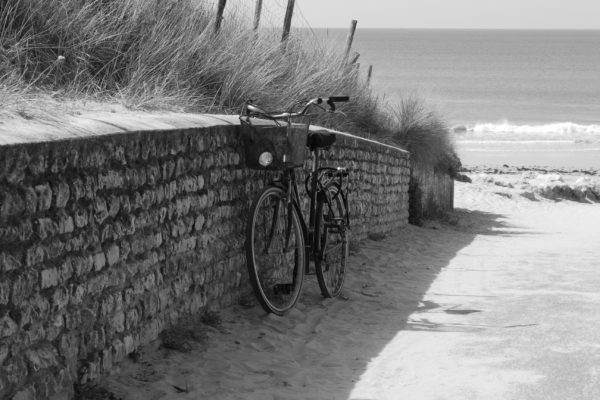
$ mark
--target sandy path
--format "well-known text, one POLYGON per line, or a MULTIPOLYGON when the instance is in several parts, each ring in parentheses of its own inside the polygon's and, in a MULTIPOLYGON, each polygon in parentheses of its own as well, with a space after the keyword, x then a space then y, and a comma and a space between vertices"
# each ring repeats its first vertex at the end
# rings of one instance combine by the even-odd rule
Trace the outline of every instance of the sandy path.
POLYGON ((351 260, 344 300, 321 300, 315 280, 309 277, 299 306, 284 318, 266 315, 258 308, 235 307, 222 312, 224 330, 209 330, 206 344, 187 354, 164 350, 144 350, 141 362, 123 364, 119 375, 112 376, 105 384, 126 399, 514 399, 600 399, 600 206, 570 202, 531 201, 515 196, 497 195, 494 186, 457 184, 458 226, 432 224, 423 228, 412 226, 379 242, 368 241, 351 260))

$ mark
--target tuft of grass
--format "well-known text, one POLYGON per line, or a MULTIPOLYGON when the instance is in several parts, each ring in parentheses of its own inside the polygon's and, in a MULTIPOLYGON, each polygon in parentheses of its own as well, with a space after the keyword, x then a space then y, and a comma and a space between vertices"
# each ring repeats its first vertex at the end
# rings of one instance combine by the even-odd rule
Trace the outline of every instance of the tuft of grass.
POLYGON ((164 348, 181 352, 188 353, 192 351, 194 347, 194 343, 201 345, 202 347, 206 346, 208 339, 206 324, 197 317, 188 316, 179 321, 175 326, 169 328, 162 332, 160 336, 161 340, 161 346, 164 348))
POLYGON ((96 384, 87 384, 83 385, 75 384, 74 387, 74 395, 76 399, 83 400, 122 400, 122 398, 116 395, 109 390, 96 384))
POLYGON ((201 320, 201 322, 211 327, 215 328, 219 328, 222 324, 222 320, 220 315, 218 311, 212 311, 208 310, 202 315, 201 320))
POLYGON ((419 162, 448 163, 454 154, 442 121, 425 109, 423 103, 410 98, 390 108, 359 75, 359 69, 347 64, 342 43, 329 43, 305 31, 294 33, 283 49, 278 30, 264 29, 255 34, 243 15, 232 16, 216 35, 213 30, 214 12, 206 3, 195 0, 13 0, 0 7, 0 117, 54 119, 104 104, 104 108, 212 113, 236 113, 245 100, 252 99, 268 109, 288 109, 297 101, 320 95, 349 95, 353 101, 340 106, 349 116, 319 115, 314 122, 327 127, 385 140, 408 148, 419 162))
POLYGON ((386 235, 382 233, 372 232, 373 233, 368 233, 367 237, 369 240, 376 241, 380 241, 385 239, 386 237, 386 235))
POLYGON ((417 164, 428 165, 448 170, 452 175, 456 174, 460 166, 460 162, 455 152, 448 125, 438 114, 427 107, 425 102, 422 98, 412 95, 401 100, 400 104, 390 109, 388 124, 388 140, 410 151, 413 159, 417 164))

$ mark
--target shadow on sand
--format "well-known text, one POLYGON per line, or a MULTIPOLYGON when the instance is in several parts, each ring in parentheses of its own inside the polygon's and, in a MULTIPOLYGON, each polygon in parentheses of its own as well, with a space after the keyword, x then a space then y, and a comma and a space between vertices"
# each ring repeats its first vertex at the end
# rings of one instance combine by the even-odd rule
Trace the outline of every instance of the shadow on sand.
MULTIPOLYGON (((503 215, 486 212, 456 209, 450 223, 425 223, 423 227, 410 226, 401 232, 378 242, 370 241, 365 242, 360 252, 354 256, 348 284, 350 304, 327 316, 332 319, 327 323, 334 331, 337 323, 342 326, 354 325, 367 336, 371 332, 373 340, 366 340, 361 343, 351 342, 352 333, 340 336, 339 340, 347 342, 335 347, 336 351, 345 351, 363 355, 362 363, 353 362, 352 372, 345 370, 348 375, 336 380, 347 382, 343 389, 338 385, 334 398, 359 400, 372 399, 377 397, 353 397, 352 392, 367 370, 371 361, 380 355, 383 350, 401 331, 451 332, 478 332, 482 327, 459 323, 449 324, 432 323, 426 319, 411 320, 411 315, 416 312, 421 313, 434 308, 449 314, 467 314, 479 312, 481 310, 461 309, 443 310, 439 304, 424 299, 432 283, 443 269, 448 266, 457 253, 469 245, 478 236, 502 236, 529 235, 538 233, 519 226, 508 224, 503 215), (383 274, 385 280, 376 282, 383 287, 372 287, 370 275, 383 274)), ((317 290, 305 291, 305 304, 315 308, 319 303, 317 290)), ((470 294, 458 293, 443 293, 444 296, 456 296, 460 301, 470 294)), ((478 266, 464 266, 472 270, 478 266)), ((482 293, 473 296, 486 296, 482 293)))
MULTIPOLYGON (((416 321, 409 319, 413 313, 440 308, 440 312, 468 314, 480 311, 461 308, 444 309, 437 304, 424 298, 434 280, 459 252, 481 235, 507 235, 536 234, 522 227, 507 225, 504 215, 457 209, 450 223, 433 223, 420 227, 410 226, 397 233, 379 241, 367 240, 350 259, 344 292, 340 299, 322 299, 314 277, 308 277, 298 307, 282 318, 264 314, 259 306, 248 308, 236 306, 224 311, 224 326, 228 334, 216 333, 206 347, 181 356, 171 353, 164 353, 152 361, 152 368, 157 371, 156 382, 134 382, 135 378, 122 380, 117 391, 126 399, 169 399, 190 398, 231 399, 235 398, 256 399, 260 398, 305 399, 367 399, 352 396, 356 386, 368 369, 370 364, 401 331, 447 332, 452 331, 476 331, 479 327, 456 324, 437 325, 423 319, 416 321), (196 388, 189 393, 178 394, 175 388, 188 386, 196 388), (131 391, 133 383, 137 388, 131 391)), ((446 293, 449 296, 465 294, 446 293)), ((464 268, 478 268, 472 265, 464 268)))

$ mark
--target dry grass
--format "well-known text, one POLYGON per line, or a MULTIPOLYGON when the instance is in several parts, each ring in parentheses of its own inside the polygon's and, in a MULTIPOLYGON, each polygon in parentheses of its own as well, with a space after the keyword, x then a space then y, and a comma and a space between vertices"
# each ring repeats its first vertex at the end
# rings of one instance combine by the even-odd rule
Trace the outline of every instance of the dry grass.
POLYGON ((28 118, 53 119, 87 110, 108 108, 117 111, 124 109, 235 113, 246 99, 253 99, 266 108, 288 108, 296 101, 320 95, 349 95, 353 100, 342 108, 350 117, 324 116, 314 122, 330 127, 372 137, 386 137, 417 152, 429 145, 437 145, 436 141, 418 140, 413 132, 434 129, 437 135, 443 128, 404 104, 396 111, 388 112, 386 106, 359 76, 357 69, 346 65, 342 45, 322 42, 312 35, 294 34, 283 51, 278 32, 265 30, 256 35, 240 21, 228 21, 217 35, 213 31, 213 13, 196 0, 14 0, 2 3, 0 12, 0 118, 28 118))
POLYGON ((388 140, 410 151, 415 162, 421 164, 425 164, 447 169, 451 174, 455 174, 460 167, 460 162, 454 150, 454 145, 450 136, 446 122, 437 114, 429 109, 422 98, 412 96, 402 99, 401 103, 393 108, 388 115, 388 140))

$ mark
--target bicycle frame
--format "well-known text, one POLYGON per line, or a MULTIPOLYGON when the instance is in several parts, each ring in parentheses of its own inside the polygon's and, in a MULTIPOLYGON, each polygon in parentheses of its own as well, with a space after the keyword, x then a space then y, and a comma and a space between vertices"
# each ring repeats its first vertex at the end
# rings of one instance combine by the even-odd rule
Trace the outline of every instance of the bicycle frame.
MULTIPOLYGON (((308 260, 314 259, 320 250, 319 236, 315 234, 316 214, 317 202, 318 196, 321 192, 318 188, 319 150, 317 148, 313 153, 313 161, 311 171, 311 184, 310 182, 311 191, 308 224, 306 222, 305 216, 301 208, 300 196, 298 190, 298 186, 294 168, 289 168, 284 170, 280 178, 273 180, 273 184, 283 189, 286 194, 287 207, 296 207, 304 234, 307 239, 306 244, 308 256, 308 260)), ((286 232, 286 244, 288 243, 290 232, 286 232)), ((291 212, 286 214, 291 216, 291 212)))

